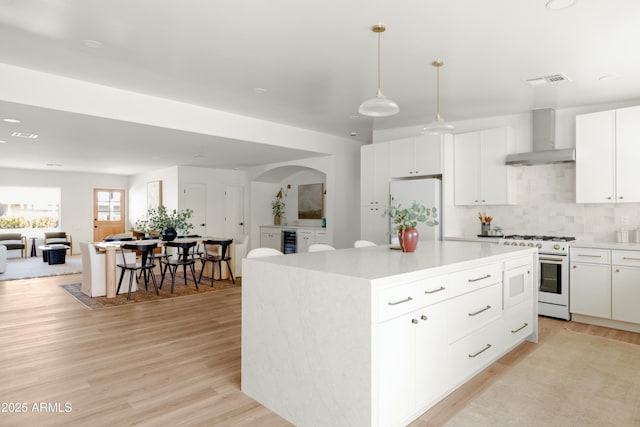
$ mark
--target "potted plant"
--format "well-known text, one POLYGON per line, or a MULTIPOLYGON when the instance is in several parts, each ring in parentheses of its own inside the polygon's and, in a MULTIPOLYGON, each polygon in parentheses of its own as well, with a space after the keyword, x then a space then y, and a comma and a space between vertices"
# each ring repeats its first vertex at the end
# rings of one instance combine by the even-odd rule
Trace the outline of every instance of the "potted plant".
POLYGON ((435 207, 427 208, 421 203, 414 201, 409 207, 403 208, 399 205, 392 205, 384 212, 383 216, 389 216, 392 221, 393 232, 398 232, 399 242, 403 252, 414 252, 417 246, 419 235, 418 230, 415 228, 418 223, 423 223, 429 226, 435 226, 439 224, 437 220, 437 210, 435 207))
POLYGON ((276 197, 272 202, 272 212, 274 216, 274 225, 279 225, 280 223, 280 218, 284 212, 285 203, 284 202, 281 198, 276 197))
POLYGON ((147 233, 152 233, 156 232, 160 234, 163 240, 169 241, 174 240, 177 236, 179 231, 183 234, 188 234, 193 227, 192 223, 188 221, 194 211, 189 209, 178 211, 175 209, 169 212, 163 204, 155 208, 148 210, 146 217, 136 222, 136 228, 140 231, 147 233))

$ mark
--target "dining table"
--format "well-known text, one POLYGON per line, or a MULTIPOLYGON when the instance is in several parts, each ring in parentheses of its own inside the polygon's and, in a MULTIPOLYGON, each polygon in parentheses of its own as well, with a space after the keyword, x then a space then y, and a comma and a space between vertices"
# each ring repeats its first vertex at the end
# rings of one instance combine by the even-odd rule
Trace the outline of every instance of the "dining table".
MULTIPOLYGON (((106 298, 116 298, 116 292, 117 282, 116 278, 117 272, 116 251, 124 244, 129 244, 146 245, 152 243, 157 243, 161 248, 168 242, 160 239, 145 239, 143 240, 132 240, 118 241, 98 242, 94 243, 95 247, 105 252, 105 293, 106 298)), ((177 238, 172 241, 182 243, 190 242, 195 240, 200 244, 206 240, 232 240, 232 238, 216 237, 185 237, 181 238, 177 238)))

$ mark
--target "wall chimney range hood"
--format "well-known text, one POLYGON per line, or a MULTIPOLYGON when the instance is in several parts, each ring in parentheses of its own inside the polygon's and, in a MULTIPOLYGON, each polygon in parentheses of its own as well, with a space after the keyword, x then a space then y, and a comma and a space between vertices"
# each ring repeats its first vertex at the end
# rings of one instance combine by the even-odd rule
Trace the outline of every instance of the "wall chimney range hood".
POLYGON ((504 162, 508 165, 528 165, 575 162, 575 148, 561 149, 555 149, 555 110, 551 108, 532 110, 532 143, 533 151, 524 153, 508 154, 504 162))

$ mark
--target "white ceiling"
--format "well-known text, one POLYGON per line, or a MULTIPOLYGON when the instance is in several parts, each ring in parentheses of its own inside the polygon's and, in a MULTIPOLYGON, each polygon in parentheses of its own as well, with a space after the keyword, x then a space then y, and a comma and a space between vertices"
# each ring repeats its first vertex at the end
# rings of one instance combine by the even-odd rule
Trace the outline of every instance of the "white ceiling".
MULTIPOLYGON (((441 71, 441 114, 451 121, 522 112, 541 107, 561 108, 640 99, 640 57, 633 52, 640 35, 640 0, 577 0, 571 8, 555 11, 545 8, 546 0, 506 0, 392 1, 209 0, 164 1, 152 0, 0 0, 0 62, 341 136, 356 132, 358 141, 371 141, 372 130, 427 124, 435 115, 435 72, 430 62, 441 57, 446 62, 441 71), (358 104, 376 94, 376 36, 369 28, 380 21, 388 27, 382 35, 382 91, 401 106, 399 115, 375 120, 357 115, 358 104), (564 72, 572 81, 541 88, 531 88, 523 80, 564 72), (99 40, 105 47, 92 50, 82 42, 87 39, 99 40), (620 76, 612 80, 598 80, 608 74, 620 76), (257 87, 268 90, 260 95, 253 91, 257 87)), ((238 167, 308 157, 313 153, 80 115, 3 102, 0 89, 0 117, 16 117, 33 124, 28 130, 42 135, 37 141, 48 149, 23 150, 34 142, 18 142, 6 133, 21 129, 0 121, 0 164, 5 167, 42 168, 45 163, 63 163, 62 170, 85 170, 88 159, 108 157, 135 146, 137 151, 128 157, 111 173, 129 173, 178 164, 218 167, 238 167), (123 141, 107 153, 97 150, 101 139, 123 141), (178 137, 185 142, 171 144, 178 137)))

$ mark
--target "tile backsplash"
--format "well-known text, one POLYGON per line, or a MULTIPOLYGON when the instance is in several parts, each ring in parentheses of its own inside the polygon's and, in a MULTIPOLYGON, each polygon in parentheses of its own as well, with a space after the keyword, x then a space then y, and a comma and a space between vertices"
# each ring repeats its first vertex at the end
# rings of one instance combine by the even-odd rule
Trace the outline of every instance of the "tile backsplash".
MULTIPOLYGON (((480 233, 480 223, 478 219, 478 211, 484 211, 489 216, 493 217, 492 226, 501 226, 505 234, 528 234, 573 236, 581 240, 604 242, 616 241, 616 232, 621 226, 622 217, 628 217, 628 225, 624 228, 632 230, 640 226, 640 203, 620 204, 575 204, 575 163, 516 167, 515 182, 509 182, 516 187, 517 204, 508 206, 464 207, 454 207, 463 211, 462 235, 476 235, 480 233)), ((630 233, 630 241, 633 241, 633 233, 630 233)))

